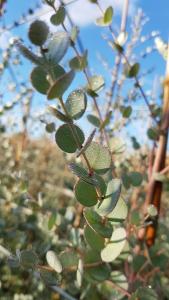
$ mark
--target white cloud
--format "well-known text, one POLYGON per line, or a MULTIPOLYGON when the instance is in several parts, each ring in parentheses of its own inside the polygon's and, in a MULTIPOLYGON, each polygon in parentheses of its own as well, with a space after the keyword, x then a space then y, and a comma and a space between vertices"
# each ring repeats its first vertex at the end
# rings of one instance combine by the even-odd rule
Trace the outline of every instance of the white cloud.
POLYGON ((5 31, 1 33, 0 34, 0 47, 3 51, 4 50, 8 48, 10 39, 12 35, 9 31, 5 31))
MULTIPOLYGON (((101 16, 101 15, 100 11, 96 5, 92 4, 87 0, 79 0, 67 6, 68 11, 74 23, 79 26, 87 26, 91 24, 95 23, 96 18, 101 16)), ((100 4, 103 9, 104 9, 111 5, 114 9, 114 14, 117 15, 121 14, 123 8, 124 0, 100 0, 100 4)), ((132 0, 131 2, 130 0, 129 11, 129 15, 131 16, 134 14, 137 7, 138 0, 132 0)), ((42 19, 49 19, 49 14, 45 14, 45 10, 46 12, 51 11, 50 16, 52 13, 52 9, 50 10, 48 6, 47 8, 45 4, 41 10, 41 13, 38 10, 38 14, 43 14, 42 19)), ((59 1, 56 1, 56 5, 60 6, 59 5, 59 1)), ((66 4, 66 2, 71 2, 69 1, 65 1, 66 4)))
MULTIPOLYGON (((92 4, 87 0, 80 0, 69 6, 69 12, 73 20, 77 25, 84 26, 90 25, 91 23, 95 22, 96 18, 100 16, 101 15, 100 11, 97 6, 92 4)), ((114 12, 116 15, 121 13, 123 7, 124 1, 125 0, 101 0, 100 3, 103 9, 104 9, 111 5, 114 9, 114 12)), ((134 13, 136 5, 136 1, 132 0, 129 8, 129 14, 131 15, 134 13)))

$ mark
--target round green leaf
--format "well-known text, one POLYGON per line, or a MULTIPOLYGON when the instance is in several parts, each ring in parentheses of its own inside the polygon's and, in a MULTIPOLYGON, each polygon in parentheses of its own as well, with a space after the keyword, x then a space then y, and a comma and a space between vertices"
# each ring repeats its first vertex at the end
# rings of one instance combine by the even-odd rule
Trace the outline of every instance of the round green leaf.
POLYGON ((111 24, 113 16, 113 10, 112 6, 109 6, 106 10, 104 14, 104 23, 107 25, 111 24))
POLYGON ((105 147, 95 142, 92 142, 85 152, 86 154, 86 156, 92 168, 97 172, 101 174, 105 173, 109 170, 111 163, 111 155, 108 149, 105 147))
POLYGON ((138 63, 136 63, 129 68, 127 67, 126 71, 126 75, 128 78, 132 78, 137 76, 139 72, 140 66, 140 64, 138 63))
POLYGON ((37 254, 32 250, 24 250, 20 252, 19 256, 20 262, 22 266, 28 268, 32 268, 36 266, 39 262, 39 260, 37 254))
POLYGON ((58 273, 61 273, 62 271, 62 267, 61 263, 59 259, 55 253, 55 252, 50 250, 50 252, 49 250, 46 254, 46 259, 50 267, 58 273))
POLYGON ((89 275, 92 279, 97 281, 100 282, 104 281, 105 280, 109 279, 110 275, 110 268, 106 265, 102 265, 98 266, 87 269, 87 275, 89 275))
POLYGON ((52 73, 53 79, 56 80, 58 79, 65 74, 66 74, 65 70, 60 65, 55 63, 54 65, 53 62, 50 66, 50 69, 52 73))
POLYGON ((104 238, 95 232, 92 228, 87 225, 86 227, 85 225, 84 232, 84 236, 86 241, 91 248, 99 252, 100 250, 104 248, 104 238))
POLYGON ((87 52, 86 50, 83 56, 76 56, 70 60, 69 64, 70 68, 76 71, 80 71, 85 69, 86 68, 88 63, 87 58, 87 52))
POLYGON ((127 218, 128 210, 127 206, 125 202, 121 196, 117 203, 115 207, 111 213, 106 216, 111 219, 111 220, 115 222, 119 222, 125 220, 127 218))
POLYGON ((38 46, 42 46, 45 42, 48 36, 49 30, 49 29, 45 22, 39 20, 35 20, 30 26, 28 36, 29 34, 29 38, 32 43, 38 46))
POLYGON ((69 114, 72 118, 76 120, 80 118, 84 113, 86 109, 87 103, 87 99, 85 93, 81 90, 75 90, 69 95, 67 100, 65 104, 67 110, 69 114))
POLYGON ((50 100, 56 98, 61 98, 72 82, 74 78, 74 73, 75 72, 71 71, 67 73, 66 73, 57 79, 56 80, 52 86, 50 88, 48 92, 48 99, 50 100))
POLYGON ((75 250, 66 250, 62 252, 61 253, 59 256, 59 260, 60 260, 63 267, 64 268, 72 267, 73 266, 77 266, 78 264, 78 259, 77 254, 75 250))
POLYGON ((128 174, 130 175, 129 176, 131 184, 136 187, 141 185, 142 181, 143 181, 143 177, 141 173, 137 172, 132 172, 128 174))
POLYGON ((103 222, 102 218, 94 211, 90 209, 85 209, 84 214, 84 216, 88 225, 97 233, 102 236, 106 238, 110 238, 112 234, 112 227, 109 223, 105 224, 103 222))
POLYGON ((55 123, 53 122, 46 124, 46 128, 45 128, 48 133, 53 133, 54 132, 56 128, 55 127, 55 123))
POLYGON ((61 278, 60 279, 60 274, 56 274, 56 273, 45 270, 41 270, 40 273, 40 275, 42 279, 46 284, 50 286, 58 284, 60 284, 61 278))
POLYGON ((94 206, 97 202, 98 201, 98 197, 96 192, 96 188, 92 185, 80 179, 76 184, 75 187, 75 194, 77 201, 79 201, 82 205, 90 207, 90 206, 94 206))
POLYGON ((121 180, 117 179, 113 179, 108 183, 107 187, 106 194, 101 204, 97 210, 98 213, 102 216, 106 216, 112 212, 115 207, 120 196, 121 190, 121 180))
POLYGON ((57 14, 52 15, 52 18, 51 16, 50 20, 52 24, 57 26, 58 25, 62 24, 64 21, 66 14, 66 12, 64 6, 60 6, 56 13, 57 14))
POLYGON ((51 62, 54 63, 58 63, 63 58, 67 51, 70 44, 70 40, 68 34, 65 32, 56 32, 49 40, 46 46, 48 50, 46 54, 46 58, 51 62))
POLYGON ((157 128, 153 127, 151 128, 149 128, 147 132, 147 134, 149 138, 149 139, 157 141, 159 137, 159 130, 157 128))
POLYGON ((84 141, 85 138, 83 133, 80 128, 75 125, 70 125, 73 127, 71 128, 69 124, 65 124, 61 126, 60 126, 55 135, 55 139, 58 146, 61 149, 65 152, 70 153, 74 153, 78 149, 77 138, 79 143, 81 145, 82 145, 84 141))
POLYGON ((47 79, 47 75, 48 75, 42 67, 38 66, 39 67, 35 67, 32 72, 30 76, 30 79, 33 86, 38 92, 43 94, 47 94, 47 92, 50 86, 49 81, 47 79))
POLYGON ((101 262, 99 263, 103 262, 101 260, 100 254, 91 249, 87 249, 86 253, 85 251, 84 260, 84 264, 89 264, 94 263, 98 262, 97 263, 101 262))
POLYGON ((119 228, 115 229, 111 237, 110 242, 106 246, 101 252, 101 257, 104 262, 111 262, 113 261, 119 256, 123 249, 125 245, 126 241, 126 232, 124 228, 119 228))
POLYGON ((88 117, 87 118, 90 123, 96 127, 98 127, 99 128, 101 124, 99 118, 97 116, 90 114, 86 116, 88 117))
POLYGON ((121 109, 121 111, 124 119, 125 118, 129 118, 132 112, 132 107, 130 106, 126 106, 128 107, 123 106, 121 109))

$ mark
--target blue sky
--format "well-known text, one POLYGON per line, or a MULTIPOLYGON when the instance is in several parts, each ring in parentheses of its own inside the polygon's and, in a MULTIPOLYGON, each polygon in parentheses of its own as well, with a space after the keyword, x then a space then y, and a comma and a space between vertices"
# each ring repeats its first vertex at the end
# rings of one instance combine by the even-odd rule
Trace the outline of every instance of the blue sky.
MULTIPOLYGON (((107 85, 109 82, 109 77, 98 59, 98 52, 108 62, 111 67, 113 67, 114 61, 114 55, 106 42, 102 39, 101 35, 104 34, 108 35, 107 29, 101 29, 90 21, 85 21, 85 19, 92 19, 88 15, 84 16, 85 8, 82 4, 75 11, 75 19, 79 24, 81 32, 81 38, 84 45, 87 45, 89 52, 89 61, 93 73, 101 73, 105 78, 107 85)), ((144 26, 143 34, 146 35, 153 31, 159 31, 162 38, 166 41, 168 40, 169 26, 168 20, 169 14, 169 4, 168 0, 155 1, 151 0, 130 0, 131 9, 128 21, 128 30, 130 31, 129 23, 139 7, 141 7, 146 15, 151 20, 144 26)), ((1 20, 1 24, 7 26, 7 27, 20 18, 24 14, 25 16, 30 9, 35 9, 37 4, 42 2, 33 0, 26 1, 20 0, 15 1, 13 0, 7 0, 6 12, 1 20)), ((150 90, 154 77, 158 74, 159 76, 164 74, 165 70, 165 62, 158 53, 154 53, 147 59, 141 61, 142 65, 141 71, 144 72, 148 68, 154 67, 155 71, 144 82, 145 88, 150 90)), ((115 16, 113 22, 114 27, 117 28, 120 22, 121 5, 124 0, 100 0, 101 5, 108 2, 114 4, 115 16)), ((29 25, 29 21, 25 25, 19 26, 11 30, 10 31, 10 36, 20 36, 28 44, 27 33, 27 29, 29 25)), ((32 67, 29 62, 24 62, 24 66, 18 71, 17 75, 20 81, 22 76, 27 81, 29 77, 29 73, 32 67)), ((40 95, 36 95, 35 103, 37 104, 46 105, 45 98, 40 95)), ((84 80, 83 76, 81 74, 76 81, 76 84, 83 84, 84 80)), ((145 47, 149 46, 149 43, 142 45, 144 46, 140 46, 136 49, 136 53, 142 51, 145 47)), ((10 80, 10 75, 6 72, 2 82, 10 80)), ((49 18, 49 14, 44 14, 42 18, 47 20, 49 18)), ((92 5, 91 4, 91 16, 96 6, 92 5)), ((79 0, 78 3, 83 3, 88 0, 79 0)), ((150 45, 154 44, 151 40, 150 45)), ((32 15, 28 16, 32 19, 32 15)), ((41 11, 44 13, 45 9, 41 11)), ((5 96, 9 98, 9 95, 5 96)))

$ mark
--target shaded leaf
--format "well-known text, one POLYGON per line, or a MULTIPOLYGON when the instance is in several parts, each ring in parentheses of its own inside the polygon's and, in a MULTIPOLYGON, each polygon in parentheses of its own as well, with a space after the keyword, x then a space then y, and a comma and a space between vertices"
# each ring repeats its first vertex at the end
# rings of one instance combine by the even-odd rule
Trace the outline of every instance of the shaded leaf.
POLYGON ((67 124, 63 124, 65 125, 60 126, 55 135, 55 139, 56 143, 60 149, 61 149, 65 152, 70 153, 74 153, 79 147, 79 145, 82 145, 84 141, 85 138, 83 133, 80 128, 75 125, 72 124, 71 127, 67 124))
POLYGON ((98 251, 98 252, 102 249, 104 248, 104 238, 97 233, 90 227, 87 224, 84 229, 84 236, 86 241, 90 247, 96 251, 98 251))
POLYGON ((100 127, 100 121, 98 117, 94 115, 90 114, 86 116, 88 117, 87 118, 90 123, 96 127, 100 127))
POLYGON ((32 43, 38 46, 42 46, 45 42, 47 39, 49 31, 49 29, 45 22, 44 22, 40 20, 35 20, 30 26, 28 36, 29 34, 29 38, 32 43))
POLYGON ((36 266, 39 262, 39 260, 37 254, 32 250, 25 250, 21 251, 19 255, 20 263, 23 267, 28 268, 32 268, 36 266))
POLYGON ((56 129, 55 124, 56 123, 52 122, 45 125, 47 126, 45 128, 48 133, 53 133, 56 129))
POLYGON ((71 120, 70 118, 69 118, 60 111, 55 108, 56 107, 49 106, 48 109, 50 113, 56 117, 61 121, 69 123, 71 120))
POLYGON ((80 71, 84 70, 87 66, 88 65, 87 56, 87 52, 86 50, 83 56, 77 56, 71 59, 69 63, 70 68, 76 71, 80 71))
POLYGON ((153 127, 151 128, 149 128, 147 132, 147 134, 149 138, 149 139, 157 141, 159 137, 159 130, 157 128, 153 127))
POLYGON ((106 238, 110 238, 112 234, 112 228, 110 224, 109 223, 105 224, 102 222, 102 218, 96 212, 91 210, 92 209, 85 209, 84 214, 84 216, 88 225, 97 233, 106 238))
POLYGON ((58 78, 50 88, 48 92, 48 99, 50 100, 56 98, 61 98, 72 82, 74 78, 74 74, 75 75, 73 71, 71 71, 58 78))
POLYGON ((141 185, 142 181, 143 181, 143 177, 141 173, 137 172, 132 172, 128 174, 128 175, 130 179, 131 184, 136 187, 141 185))
POLYGON ((16 45, 23 56, 28 59, 33 63, 37 65, 43 65, 43 58, 39 56, 38 56, 31 51, 21 43, 19 42, 17 42, 16 45))
POLYGON ((126 106, 122 106, 121 108, 122 116, 125 118, 129 118, 131 116, 132 112, 132 107, 130 106, 124 107, 126 106))
POLYGON ((52 24, 57 26, 58 25, 62 24, 63 23, 65 19, 66 13, 64 6, 61 5, 58 9, 56 13, 57 14, 52 15, 50 19, 50 20, 52 24))
POLYGON ((48 75, 47 73, 42 67, 38 66, 39 67, 35 67, 31 73, 30 77, 31 81, 31 82, 33 86, 38 92, 43 94, 47 94, 47 92, 50 86, 49 81, 47 79, 47 75, 48 75))
POLYGON ((62 252, 61 253, 59 256, 59 260, 60 260, 63 267, 63 268, 76 267, 78 264, 78 259, 76 251, 72 249, 73 250, 66 250, 62 252))
POLYGON ((138 63, 136 63, 130 67, 126 66, 128 67, 126 68, 125 73, 128 78, 132 78, 137 76, 139 72, 140 66, 140 64, 138 63))
POLYGON ((93 206, 97 203, 98 199, 98 198, 95 186, 92 185, 80 179, 76 184, 75 187, 75 194, 77 201, 81 203, 83 205, 88 207, 93 206))
POLYGON ((110 268, 105 264, 103 264, 92 268, 89 268, 87 271, 87 273, 92 279, 97 281, 100 282, 104 281, 109 279, 110 275, 110 268))

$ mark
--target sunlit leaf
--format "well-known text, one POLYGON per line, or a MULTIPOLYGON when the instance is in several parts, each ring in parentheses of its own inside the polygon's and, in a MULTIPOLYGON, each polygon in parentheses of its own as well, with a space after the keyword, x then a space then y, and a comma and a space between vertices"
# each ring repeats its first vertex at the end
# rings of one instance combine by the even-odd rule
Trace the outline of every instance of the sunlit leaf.
POLYGON ((111 220, 115 222, 119 222, 126 219, 128 212, 128 208, 125 202, 122 197, 120 197, 115 207, 112 212, 107 215, 107 217, 111 219, 111 220))
POLYGON ((85 153, 90 164, 93 169, 97 172, 101 174, 107 172, 110 167, 111 163, 111 156, 109 150, 105 147, 95 142, 91 142, 90 146, 87 149, 85 153))
POLYGON ((121 180, 117 179, 112 179, 112 180, 108 182, 107 188, 104 199, 102 201, 97 210, 98 213, 102 216, 106 216, 112 212, 116 205, 120 196, 121 190, 121 180))
POLYGON ((56 32, 56 33, 52 35, 46 44, 47 50, 46 57, 49 61, 53 63, 57 63, 61 61, 62 57, 63 58, 67 51, 70 44, 70 39, 67 33, 65 32, 56 32))
POLYGON ((101 257, 104 262, 111 262, 113 261, 119 256, 123 249, 125 245, 126 241, 126 233, 125 229, 121 227, 114 230, 112 235, 110 239, 110 243, 107 244, 105 248, 101 251, 101 257))
POLYGON ((72 118, 76 120, 80 118, 81 118, 85 111, 87 106, 87 99, 85 94, 82 90, 78 89, 80 90, 75 90, 69 95, 67 100, 65 104, 66 108, 68 112, 71 117, 72 118))
POLYGON ((50 250, 50 252, 49 250, 46 254, 46 258, 47 262, 51 268, 57 272, 57 273, 61 273, 62 271, 62 266, 60 261, 58 257, 55 253, 55 252, 50 250))

